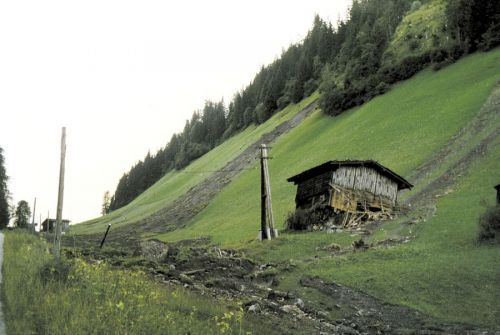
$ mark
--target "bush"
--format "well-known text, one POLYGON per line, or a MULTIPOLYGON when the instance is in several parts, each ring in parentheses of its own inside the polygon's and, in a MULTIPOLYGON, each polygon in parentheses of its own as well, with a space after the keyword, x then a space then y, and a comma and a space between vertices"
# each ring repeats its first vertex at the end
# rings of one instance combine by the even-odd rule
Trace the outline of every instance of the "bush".
POLYGON ((480 217, 479 222, 480 229, 479 230, 479 240, 482 241, 494 240, 498 243, 500 243, 500 205, 498 204, 490 208, 480 217))
POLYGON ((277 101, 278 110, 282 110, 283 109, 290 104, 290 100, 289 96, 285 94, 286 95, 281 96, 277 101))
POLYGON ((304 83, 304 96, 306 97, 310 96, 313 92, 317 90, 318 86, 318 82, 314 79, 310 78, 312 79, 310 79, 304 83))
POLYGON ((297 209, 295 212, 291 213, 290 212, 286 221, 286 226, 288 230, 307 230, 309 226, 311 226, 314 222, 313 218, 310 216, 309 211, 301 209, 297 209))

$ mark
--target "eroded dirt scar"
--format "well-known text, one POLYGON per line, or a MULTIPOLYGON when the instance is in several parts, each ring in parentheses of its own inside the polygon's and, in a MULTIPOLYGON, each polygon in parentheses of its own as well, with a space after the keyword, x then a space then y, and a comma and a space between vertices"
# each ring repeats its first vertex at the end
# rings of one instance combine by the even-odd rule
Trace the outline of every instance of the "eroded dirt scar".
POLYGON ((472 334, 500 334, 499 332, 464 324, 453 324, 442 322, 410 308, 386 303, 374 297, 342 285, 298 272, 296 268, 291 262, 273 263, 260 263, 247 257, 243 251, 224 249, 212 246, 208 237, 169 244, 154 240, 137 242, 127 248, 117 246, 105 248, 101 251, 94 249, 68 249, 69 256, 79 255, 90 260, 102 259, 118 268, 142 269, 160 284, 176 287, 181 286, 197 293, 217 300, 236 301, 245 309, 248 322, 255 322, 269 326, 269 334, 472 334), (297 290, 284 292, 277 289, 282 276, 296 276, 299 285, 297 290), (322 296, 321 301, 310 301, 303 297, 301 292, 306 289, 315 291, 322 296))

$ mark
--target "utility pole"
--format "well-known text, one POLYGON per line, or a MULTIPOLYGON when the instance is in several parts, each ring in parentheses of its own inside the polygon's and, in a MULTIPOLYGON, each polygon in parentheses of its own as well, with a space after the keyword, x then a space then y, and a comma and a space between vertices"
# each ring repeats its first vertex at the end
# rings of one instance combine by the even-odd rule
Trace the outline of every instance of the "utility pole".
POLYGON ((261 144, 260 148, 261 154, 260 158, 261 162, 261 223, 260 240, 264 240, 266 239, 270 240, 277 237, 278 233, 274 226, 274 221, 272 208, 271 193, 271 189, 269 177, 268 164, 268 148, 265 144, 261 144))
POLYGON ((66 127, 62 127, 61 148, 60 172, 59 177, 59 185, 58 198, 57 209, 55 233, 54 250, 54 254, 58 259, 60 256, 61 239, 62 227, 62 215, 63 205, 64 183, 65 162, 66 148, 66 127))

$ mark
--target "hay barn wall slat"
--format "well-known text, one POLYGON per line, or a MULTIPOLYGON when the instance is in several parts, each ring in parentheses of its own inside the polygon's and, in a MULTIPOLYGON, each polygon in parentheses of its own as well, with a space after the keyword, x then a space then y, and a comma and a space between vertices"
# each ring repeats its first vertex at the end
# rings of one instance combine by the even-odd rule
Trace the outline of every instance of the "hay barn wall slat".
POLYGON ((296 201, 300 202, 306 199, 308 199, 319 195, 328 194, 329 190, 329 184, 331 173, 332 172, 328 171, 327 172, 311 178, 299 184, 297 190, 296 201))
POLYGON ((355 167, 343 166, 334 171, 332 177, 332 184, 347 188, 369 192, 375 195, 382 196, 393 202, 395 201, 398 189, 398 184, 375 170, 367 167, 355 167))

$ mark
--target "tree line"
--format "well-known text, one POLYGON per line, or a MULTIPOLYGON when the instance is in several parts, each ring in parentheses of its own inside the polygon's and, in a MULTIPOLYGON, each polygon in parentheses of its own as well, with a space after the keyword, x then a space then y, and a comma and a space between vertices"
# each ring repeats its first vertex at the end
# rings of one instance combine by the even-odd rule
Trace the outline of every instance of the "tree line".
POLYGON ((486 50, 500 45, 500 0, 447 0, 445 13, 446 19, 443 31, 449 41, 445 46, 438 46, 419 55, 410 55, 389 64, 383 64, 384 54, 398 26, 409 11, 417 9, 428 1, 396 0, 354 0, 346 20, 337 22, 336 27, 316 16, 311 29, 301 42, 291 45, 273 63, 262 67, 249 85, 237 92, 227 106, 222 102, 207 101, 203 109, 194 113, 181 132, 173 135, 167 145, 155 154, 149 153, 122 176, 105 212, 117 209, 129 203, 169 171, 182 169, 195 159, 201 156, 223 141, 252 124, 261 124, 289 104, 298 102, 318 89, 321 94, 319 103, 324 113, 337 115, 378 95, 385 93, 393 83, 409 78, 431 63, 439 64, 436 69, 456 60, 465 54, 481 49, 486 50))
POLYGON ((24 200, 20 200, 16 206, 10 205, 10 193, 8 189, 8 176, 5 167, 5 162, 3 154, 3 150, 0 146, 0 229, 5 229, 8 225, 11 218, 14 218, 14 226, 20 228, 29 228, 29 220, 31 216, 31 210, 29 204, 24 200))

